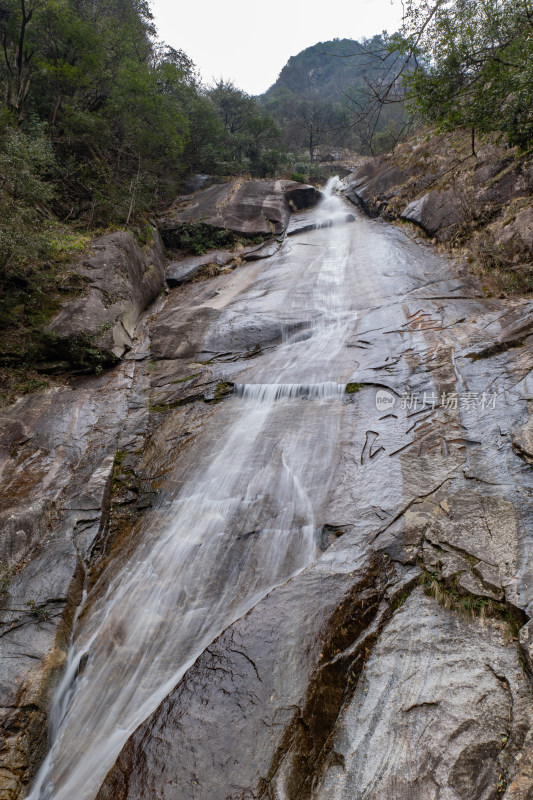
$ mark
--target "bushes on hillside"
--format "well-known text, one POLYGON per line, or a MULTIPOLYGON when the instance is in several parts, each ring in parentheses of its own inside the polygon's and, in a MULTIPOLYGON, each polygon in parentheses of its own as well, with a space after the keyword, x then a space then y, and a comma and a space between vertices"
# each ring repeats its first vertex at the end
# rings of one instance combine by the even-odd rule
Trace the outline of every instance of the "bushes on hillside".
POLYGON ((533 3, 528 0, 407 0, 403 32, 392 38, 390 46, 417 60, 417 68, 404 76, 411 105, 424 119, 440 122, 444 129, 452 130, 458 126, 472 129, 475 148, 475 133, 497 132, 511 145, 517 145, 524 151, 533 145, 533 3))

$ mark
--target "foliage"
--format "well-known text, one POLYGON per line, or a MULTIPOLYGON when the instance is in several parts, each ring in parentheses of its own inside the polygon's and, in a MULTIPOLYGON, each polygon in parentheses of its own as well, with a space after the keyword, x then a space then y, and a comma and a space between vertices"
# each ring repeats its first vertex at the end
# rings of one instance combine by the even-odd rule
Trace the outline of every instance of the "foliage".
POLYGON ((234 246, 236 239, 236 235, 232 232, 228 230, 221 230, 210 227, 201 223, 182 223, 178 228, 166 233, 164 237, 165 243, 169 246, 177 249, 185 253, 200 255, 210 250, 220 248, 234 246))
POLYGON ((227 166, 226 172, 231 174, 246 173, 259 177, 275 174, 285 159, 280 147, 281 132, 270 115, 261 109, 256 100, 238 89, 230 82, 219 81, 208 93, 208 97, 223 128, 224 134, 222 148, 227 166))
MULTIPOLYGON (((0 271, 0 368, 4 401, 43 382, 35 367, 45 359, 54 359, 49 368, 60 371, 57 355, 42 330, 63 301, 84 290, 84 283, 71 265, 98 231, 127 227, 137 234, 142 245, 146 238, 146 219, 166 206, 176 195, 185 174, 197 171, 224 174, 244 171, 260 176, 273 175, 283 162, 278 131, 272 119, 261 110, 255 100, 227 83, 209 89, 201 85, 193 62, 181 51, 157 42, 148 0, 0 0, 0 271), (235 116, 225 125, 225 112, 235 116)), ((92 341, 73 341, 70 355, 81 368, 102 369, 103 356, 92 341)), ((185 245, 194 253, 212 246, 213 235, 198 231, 184 231, 185 245)), ((220 233, 214 245, 227 243, 220 233)))
POLYGON ((230 230, 214 228, 201 222, 184 222, 176 228, 161 233, 164 241, 169 248, 178 250, 185 254, 201 255, 211 250, 222 248, 231 248, 241 244, 260 244, 264 238, 260 235, 243 238, 230 230))
MULTIPOLYGON (((256 101, 229 84, 219 83, 210 91, 201 85, 193 63, 182 51, 157 43, 148 3, 144 0, 1 0, 0 29, 5 45, 0 56, 0 102, 4 123, 17 132, 38 126, 40 148, 55 157, 54 198, 42 196, 36 204, 50 208, 58 217, 90 227, 113 224, 129 224, 133 219, 171 200, 185 174, 192 171, 237 172, 243 168, 255 175, 274 174, 282 160, 279 148, 279 132, 272 119, 263 113, 256 101)), ((43 173, 34 155, 27 160, 38 181, 43 173)), ((13 133, 15 143, 22 140, 13 133)))
POLYGON ((500 620, 506 624, 512 637, 516 638, 522 623, 513 609, 504 602, 490 599, 484 596, 475 596, 459 588, 456 579, 445 581, 438 572, 423 571, 419 579, 426 595, 434 597, 446 610, 453 610, 466 617, 485 619, 490 618, 500 620))
POLYGON ((12 127, 9 123, 9 115, 4 114, 0 120, 0 280, 9 273, 17 274, 26 263, 33 258, 46 257, 49 249, 49 241, 47 235, 47 223, 48 213, 46 207, 52 198, 52 188, 46 180, 54 171, 55 165, 53 152, 49 141, 44 134, 44 127, 37 124, 28 125, 26 131, 12 127))
POLYGON ((315 160, 318 148, 342 146, 354 149, 366 154, 382 152, 390 147, 390 137, 381 134, 393 128, 400 135, 406 122, 403 100, 388 104, 368 104, 374 85, 380 83, 393 73, 396 55, 387 51, 387 38, 376 36, 369 40, 358 42, 347 38, 319 43, 290 58, 276 82, 260 100, 282 128, 285 146, 290 149, 307 149, 311 161, 315 160))
POLYGON ((391 46, 416 59, 417 68, 404 76, 411 108, 426 119, 439 122, 444 129, 467 127, 473 130, 472 142, 475 153, 474 133, 498 132, 510 145, 517 145, 525 151, 533 142, 533 3, 528 0, 443 0, 408 0, 402 33, 391 38, 391 46))

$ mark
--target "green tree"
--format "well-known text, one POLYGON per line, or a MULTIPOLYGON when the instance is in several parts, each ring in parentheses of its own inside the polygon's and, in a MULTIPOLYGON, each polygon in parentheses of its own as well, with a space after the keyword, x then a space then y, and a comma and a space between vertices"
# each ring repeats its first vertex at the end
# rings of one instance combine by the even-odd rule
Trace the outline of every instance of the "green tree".
POLYGON ((52 189, 48 179, 55 170, 55 161, 51 144, 45 135, 43 126, 31 119, 30 132, 23 132, 12 125, 8 115, 4 114, 0 119, 0 286, 9 276, 20 275, 22 269, 28 262, 48 256, 48 241, 46 226, 49 215, 47 207, 52 198, 52 189))
POLYGON ((260 107, 256 100, 238 89, 231 82, 219 81, 207 94, 225 131, 224 140, 228 171, 235 172, 249 171, 253 174, 262 177, 275 172, 283 159, 280 146, 281 142, 281 133, 271 116, 260 107))
POLYGON ((383 97, 383 88, 395 78, 401 62, 398 53, 388 49, 389 38, 385 34, 359 42, 348 39, 338 39, 319 43, 290 58, 276 82, 260 100, 281 127, 285 146, 292 151, 306 149, 314 161, 318 147, 349 147, 365 154, 379 152, 391 139, 389 133, 394 129, 399 137, 403 134, 407 118, 402 94, 391 90, 383 97))
POLYGON ((408 0, 403 29, 400 35, 392 38, 393 46, 416 59, 416 68, 404 77, 411 107, 424 118, 441 123, 445 128, 466 127, 472 129, 473 141, 475 132, 497 132, 512 145, 528 148, 533 143, 533 5, 530 0, 439 0, 435 2, 408 0))

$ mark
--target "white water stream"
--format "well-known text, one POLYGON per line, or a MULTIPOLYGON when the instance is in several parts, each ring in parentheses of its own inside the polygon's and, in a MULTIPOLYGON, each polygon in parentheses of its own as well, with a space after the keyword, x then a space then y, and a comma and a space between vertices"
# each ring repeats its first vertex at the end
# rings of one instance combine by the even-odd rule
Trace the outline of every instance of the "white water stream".
MULTIPOLYGON (((310 247, 305 273, 288 287, 276 286, 277 307, 283 319, 305 320, 305 333, 289 334, 271 354, 247 363, 233 397, 216 408, 215 415, 223 415, 222 433, 199 456, 174 500, 152 514, 150 527, 120 572, 104 573, 77 624, 66 672, 55 697, 51 718, 51 748, 30 795, 30 800, 93 800, 128 737, 171 690, 206 646, 271 590, 317 558, 317 512, 326 496, 334 466, 346 376, 339 366, 349 324, 354 314, 347 285, 350 270, 348 229, 340 225, 319 231, 318 246, 310 247)), ((316 212, 317 222, 345 212, 342 200, 334 193, 339 179, 328 182, 325 201, 316 212)))

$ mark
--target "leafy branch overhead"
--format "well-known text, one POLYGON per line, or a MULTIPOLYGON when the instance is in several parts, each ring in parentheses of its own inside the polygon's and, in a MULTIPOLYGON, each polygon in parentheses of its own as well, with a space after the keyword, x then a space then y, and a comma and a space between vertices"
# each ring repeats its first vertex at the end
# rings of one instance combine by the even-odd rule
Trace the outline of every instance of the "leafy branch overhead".
POLYGON ((527 150, 533 141, 533 3, 529 0, 433 0, 406 0, 403 28, 400 33, 390 37, 389 48, 404 56, 403 83, 411 109, 424 119, 441 123, 447 131, 462 126, 478 133, 496 132, 510 144, 527 150), (410 58, 414 61, 414 68, 407 68, 410 58))

